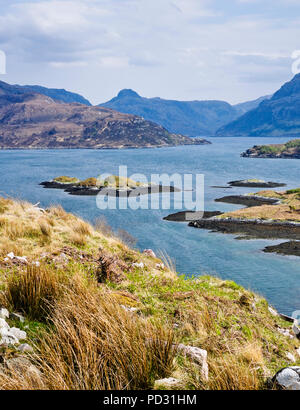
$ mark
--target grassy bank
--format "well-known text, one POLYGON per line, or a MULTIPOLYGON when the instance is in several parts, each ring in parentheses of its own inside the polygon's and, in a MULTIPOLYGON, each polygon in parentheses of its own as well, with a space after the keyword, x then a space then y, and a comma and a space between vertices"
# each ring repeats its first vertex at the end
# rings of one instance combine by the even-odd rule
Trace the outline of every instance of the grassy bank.
MULTIPOLYGON (((286 353, 295 354, 300 345, 298 341, 282 334, 283 329, 290 329, 290 324, 271 314, 264 299, 232 282, 206 276, 188 278, 177 275, 171 261, 163 256, 164 261, 129 248, 123 241, 115 237, 106 225, 100 222, 92 226, 58 207, 43 210, 29 203, 0 199, 0 268, 1 306, 12 312, 21 312, 25 317, 24 323, 18 323, 19 328, 26 329, 29 343, 35 351, 26 355, 36 371, 26 372, 5 366, 5 361, 21 354, 14 347, 1 347, 0 389, 152 389, 156 380, 171 376, 180 380, 181 388, 198 389, 266 389, 266 379, 282 368, 292 364, 286 353), (180 344, 206 349, 208 355, 209 379, 204 379, 199 365, 185 356, 176 348, 180 344)), ((15 319, 9 319, 9 325, 15 325, 15 319)))

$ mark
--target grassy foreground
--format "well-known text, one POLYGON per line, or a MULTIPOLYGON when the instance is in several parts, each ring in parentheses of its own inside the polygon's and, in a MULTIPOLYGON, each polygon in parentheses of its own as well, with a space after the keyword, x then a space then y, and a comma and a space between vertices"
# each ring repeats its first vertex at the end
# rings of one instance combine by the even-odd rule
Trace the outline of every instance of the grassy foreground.
MULTIPOLYGON (((266 379, 285 366, 291 365, 286 353, 295 355, 300 343, 279 332, 291 326, 269 312, 267 301, 230 281, 225 281, 209 276, 187 278, 177 275, 168 258, 163 257, 164 261, 129 248, 125 243, 115 237, 104 224, 98 223, 93 227, 58 206, 43 210, 31 204, 2 198, 0 202, 0 305, 10 311, 24 314, 25 322, 17 326, 26 330, 34 352, 25 354, 37 371, 25 372, 0 365, 0 389, 153 389, 155 380, 171 376, 180 380, 182 389, 266 389, 266 379), (205 349, 208 354, 209 380, 203 380, 199 366, 183 356, 175 347, 180 343, 205 349), (27 260, 6 257, 12 252, 18 256, 25 256, 27 260)), ((0 347, 1 363, 22 353, 11 347, 0 347)))

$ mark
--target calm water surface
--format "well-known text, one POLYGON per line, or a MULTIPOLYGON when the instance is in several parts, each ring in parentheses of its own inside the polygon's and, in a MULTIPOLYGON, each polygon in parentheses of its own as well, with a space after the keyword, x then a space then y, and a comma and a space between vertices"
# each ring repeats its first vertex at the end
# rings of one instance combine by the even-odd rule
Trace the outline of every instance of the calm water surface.
POLYGON ((226 195, 253 192, 253 189, 235 188, 229 190, 212 188, 213 185, 224 185, 231 180, 251 178, 259 178, 287 183, 288 188, 300 187, 300 160, 266 159, 249 159, 240 157, 240 153, 255 144, 281 142, 285 139, 257 138, 212 138, 213 145, 156 149, 122 150, 34 150, 0 151, 0 194, 5 194, 35 202, 41 201, 41 206, 60 203, 66 210, 77 214, 90 221, 104 216, 114 229, 125 229, 138 239, 137 245, 140 249, 151 248, 156 251, 163 250, 176 260, 177 270, 188 275, 206 273, 233 280, 240 284, 265 296, 271 304, 284 313, 290 314, 295 310, 300 310, 300 258, 261 253, 263 247, 281 241, 259 240, 235 240, 233 235, 227 235, 190 228, 187 224, 162 221, 162 217, 171 212, 164 210, 112 210, 100 211, 96 206, 95 197, 83 197, 71 196, 59 190, 48 190, 38 185, 40 181, 48 180, 59 175, 68 175, 83 178, 98 175, 105 172, 117 174, 119 165, 127 165, 129 174, 142 173, 148 176, 152 173, 201 173, 205 174, 205 206, 207 210, 219 210, 224 211, 238 209, 236 205, 215 203, 213 199, 226 195))

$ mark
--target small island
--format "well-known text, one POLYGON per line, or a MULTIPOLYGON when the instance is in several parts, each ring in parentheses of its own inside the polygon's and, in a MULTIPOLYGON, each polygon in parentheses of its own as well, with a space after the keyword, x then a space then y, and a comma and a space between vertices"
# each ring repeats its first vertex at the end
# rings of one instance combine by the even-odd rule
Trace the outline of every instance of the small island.
POLYGON ((299 255, 300 227, 300 188, 284 191, 274 191, 268 190, 246 195, 235 196, 233 201, 232 197, 225 197, 216 201, 222 202, 238 203, 248 206, 247 207, 207 219, 203 219, 193 222, 188 225, 196 228, 207 229, 212 231, 240 235, 238 239, 287 239, 293 242, 266 248, 266 252, 275 252, 288 255, 299 255), (257 204, 252 203, 256 197, 258 201, 257 204))
POLYGON ((246 179, 248 180, 243 180, 233 181, 229 182, 230 187, 244 187, 263 188, 274 188, 286 186, 286 184, 273 182, 271 181, 266 181, 259 179, 246 179))
POLYGON ((100 175, 98 178, 90 177, 84 180, 81 180, 75 177, 61 176, 55 178, 49 181, 45 181, 40 183, 44 188, 57 189, 62 189, 71 195, 91 196, 102 195, 107 195, 121 197, 135 196, 167 192, 178 192, 181 190, 173 186, 169 186, 157 185, 149 183, 144 183, 127 178, 114 175, 112 175, 102 180, 100 175))
POLYGON ((258 146, 256 145, 252 148, 241 154, 242 157, 255 158, 277 158, 296 159, 300 159, 300 139, 296 139, 288 142, 284 144, 278 144, 262 145, 258 146))

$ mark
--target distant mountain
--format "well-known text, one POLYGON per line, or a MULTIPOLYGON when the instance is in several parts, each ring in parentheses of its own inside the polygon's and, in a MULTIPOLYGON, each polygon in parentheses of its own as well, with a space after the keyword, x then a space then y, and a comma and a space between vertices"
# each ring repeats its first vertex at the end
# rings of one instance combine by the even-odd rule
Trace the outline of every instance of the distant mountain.
POLYGON ((37 93, 45 95, 55 100, 67 103, 78 103, 86 105, 91 106, 91 103, 86 99, 82 96, 76 93, 71 92, 64 89, 56 89, 48 88, 37 85, 30 85, 20 86, 18 85, 16 86, 24 89, 28 91, 32 91, 37 93))
POLYGON ((289 82, 285 84, 275 93, 271 99, 261 102, 257 108, 248 112, 236 120, 220 128, 216 134, 219 136, 275 136, 299 137, 300 133, 300 73, 289 82))
POLYGON ((248 101, 243 103, 240 103, 233 106, 238 110, 240 116, 253 109, 257 108, 262 101, 272 98, 272 95, 267 95, 262 97, 261 97, 252 101, 248 101))
POLYGON ((146 119, 160 124, 171 132, 179 133, 190 136, 212 135, 220 127, 238 117, 239 113, 236 109, 226 102, 220 101, 184 101, 166 100, 159 98, 146 98, 142 97, 132 90, 125 89, 119 92, 118 96, 99 106, 110 108, 122 112, 141 116, 146 119))
POLYGON ((193 145, 207 143, 204 139, 195 139, 171 133, 161 126, 133 115, 123 114, 107 108, 97 107, 91 107, 76 103, 68 104, 56 101, 48 96, 36 93, 29 89, 0 82, 0 148, 122 148, 155 147, 181 145, 193 145))
POLYGON ((217 100, 199 101, 185 101, 167 100, 159 98, 146 98, 142 97, 134 91, 129 89, 123 89, 116 97, 109 101, 99 105, 122 112, 141 116, 148 120, 153 121, 163 126, 171 132, 179 133, 190 136, 199 136, 212 135, 222 126, 236 119, 250 109, 255 108, 266 97, 233 106, 226 102, 217 100))

